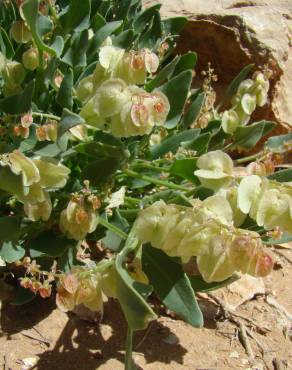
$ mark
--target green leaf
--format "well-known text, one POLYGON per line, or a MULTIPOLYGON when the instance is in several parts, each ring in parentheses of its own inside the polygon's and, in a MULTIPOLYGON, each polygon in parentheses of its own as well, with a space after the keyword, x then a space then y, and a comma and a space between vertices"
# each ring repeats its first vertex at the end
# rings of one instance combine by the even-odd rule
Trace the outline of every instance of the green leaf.
POLYGON ((192 276, 188 276, 192 287, 195 292, 208 292, 216 290, 227 286, 240 279, 240 275, 234 275, 227 279, 221 282, 216 282, 208 283, 204 281, 201 275, 196 275, 192 276))
MULTIPOLYGON (((58 57, 60 57, 63 51, 64 47, 64 39, 60 36, 56 36, 55 40, 54 41, 51 45, 51 49, 52 48, 55 50, 57 58, 58 57)), ((51 59, 51 61, 49 63, 53 61, 51 59)))
POLYGON ((273 128, 277 125, 273 122, 269 121, 260 121, 247 126, 238 127, 234 134, 234 142, 233 146, 240 147, 247 149, 253 148, 258 142, 261 138, 271 131, 273 130, 273 128))
POLYGON ((168 98, 170 105, 170 111, 168 115, 167 120, 164 126, 169 129, 174 128, 178 123, 180 121, 187 98, 191 84, 192 80, 192 70, 188 70, 181 73, 159 88, 159 90, 163 92, 168 98))
POLYGON ((134 1, 132 0, 125 0, 117 2, 115 10, 116 14, 116 19, 124 19, 127 17, 130 10, 131 6, 134 1))
POLYGON ((87 56, 90 61, 94 58, 97 53, 98 49, 102 44, 108 36, 109 36, 113 33, 122 25, 122 21, 113 21, 115 22, 110 22, 105 25, 98 30, 91 39, 89 43, 88 51, 87 52, 87 56))
POLYGON ((86 67, 87 65, 87 58, 86 53, 88 46, 88 32, 89 31, 85 30, 84 31, 74 35, 71 41, 71 45, 62 58, 62 61, 72 67, 86 67))
POLYGON ((179 176, 190 181, 194 183, 199 183, 198 179, 197 178, 194 174, 194 172, 197 168, 196 164, 197 162, 197 158, 187 158, 183 159, 176 159, 173 163, 170 169, 170 173, 173 175, 179 176))
POLYGON ((279 182, 291 182, 292 180, 292 168, 291 168, 283 170, 279 171, 278 171, 268 176, 268 179, 273 180, 275 180, 279 182))
POLYGON ((167 153, 170 152, 176 152, 180 145, 184 142, 188 142, 194 140, 200 133, 200 129, 190 129, 192 130, 181 131, 183 132, 174 133, 168 136, 160 143, 150 148, 150 155, 152 159, 155 159, 161 157, 167 153))
POLYGON ((25 88, 21 93, 10 96, 7 97, 0 100, 0 111, 1 111, 8 114, 19 115, 25 113, 27 113, 31 108, 32 99, 34 90, 34 81, 32 81, 27 84, 25 88))
POLYGON ((197 62, 197 53, 193 52, 189 52, 181 56, 181 57, 175 68, 173 75, 175 76, 187 70, 194 70, 195 67, 197 62))
POLYGON ((143 32, 144 30, 152 20, 152 19, 157 12, 161 7, 161 4, 157 4, 144 10, 139 14, 137 16, 134 20, 133 23, 133 28, 135 32, 135 33, 139 34, 143 32))
POLYGON ((73 88, 73 72, 71 68, 69 68, 62 81, 60 88, 56 97, 56 100, 59 105, 63 108, 72 109, 73 103, 73 98, 72 94, 73 88))
POLYGON ((227 88, 222 101, 219 106, 221 106, 224 102, 228 100, 233 96, 235 95, 241 82, 246 79, 249 74, 254 67, 254 64, 250 64, 243 68, 237 76, 235 77, 227 88))
POLYGON ((30 29, 33 38, 35 43, 39 50, 48 52, 50 54, 56 57, 56 53, 54 49, 46 45, 43 41, 38 29, 38 16, 39 18, 38 10, 39 4, 38 0, 27 0, 23 3, 22 7, 22 11, 25 19, 30 29))
POLYGON ((117 297, 119 301, 128 324, 132 330, 140 330, 145 329, 150 321, 156 319, 156 315, 144 299, 142 295, 134 288, 135 283, 128 273, 125 267, 125 263, 128 255, 132 252, 139 246, 139 242, 135 234, 134 226, 129 235, 124 248, 117 256, 115 261, 116 273, 116 277, 117 297))
POLYGON ((159 85, 167 80, 169 80, 170 76, 172 75, 175 68, 180 58, 179 56, 176 56, 173 60, 162 69, 159 72, 155 77, 155 78, 151 80, 147 83, 145 87, 147 91, 151 92, 154 88, 158 87, 159 85))
POLYGON ((188 323, 195 327, 203 327, 203 317, 197 302, 189 280, 187 276, 184 272, 181 265, 175 262, 163 252, 161 250, 154 248, 149 245, 145 245, 143 248, 142 261, 143 269, 155 291, 166 307, 177 314, 188 323))
POLYGON ((199 115, 203 106, 205 98, 205 93, 203 92, 201 93, 199 93, 189 107, 186 113, 183 117, 182 121, 182 125, 184 128, 188 128, 191 124, 195 122, 199 115))
POLYGON ((33 292, 28 289, 25 289, 21 287, 18 287, 14 298, 12 302, 11 303, 12 305, 19 306, 23 305, 32 301, 36 296, 33 292))
POLYGON ((11 59, 14 55, 14 49, 9 37, 8 36, 4 28, 0 27, 0 49, 3 54, 6 58, 11 59))
POLYGON ((102 27, 106 24, 106 21, 102 15, 97 12, 93 18, 91 24, 93 31, 96 32, 102 27))
POLYGON ((120 167, 120 160, 117 158, 104 158, 97 160, 93 161, 83 168, 81 176, 82 176, 82 180, 89 180, 92 186, 98 186, 105 183, 109 182, 112 178, 115 173, 120 167))
POLYGON ((211 138, 211 133, 204 133, 202 134, 190 142, 182 143, 182 147, 183 147, 186 149, 188 149, 196 151, 198 155, 201 155, 207 152, 209 143, 211 138))
POLYGON ((79 32, 88 29, 90 24, 91 0, 71 0, 69 3, 69 7, 65 14, 60 15, 60 21, 63 27, 64 34, 66 34, 72 31, 79 32))
POLYGON ((111 145, 111 143, 107 144, 103 142, 89 142, 91 143, 86 143, 80 144, 74 148, 79 153, 85 154, 86 155, 92 158, 115 158, 121 160, 126 157, 126 153, 123 147, 119 146, 114 145, 116 144, 111 145))
POLYGON ((65 108, 63 111, 62 115, 61 120, 58 127, 58 136, 60 139, 62 135, 72 128, 78 125, 86 123, 85 122, 83 119, 83 118, 76 114, 65 108))
POLYGON ((40 234, 34 239, 30 240, 29 246, 30 254, 32 258, 36 258, 46 256, 53 257, 57 257, 63 255, 67 250, 67 249, 75 246, 76 242, 68 239, 62 236, 57 236, 51 231, 45 231, 40 234))
POLYGON ((283 153, 289 150, 289 146, 291 149, 292 143, 292 133, 289 133, 289 134, 270 137, 266 142, 266 147, 275 153, 283 153))
POLYGON ((67 135, 63 135, 58 141, 57 143, 49 144, 45 142, 39 142, 36 147, 34 153, 36 156, 47 157, 52 157, 52 158, 57 156, 61 153, 65 151, 66 151, 68 143, 68 137, 67 135))
POLYGON ((138 44, 140 48, 147 48, 152 49, 156 46, 157 42, 161 39, 162 35, 162 30, 161 19, 160 15, 158 11, 156 11, 153 17, 152 22, 148 29, 141 35, 138 41, 138 44))
POLYGON ((165 190, 157 192, 152 195, 149 195, 145 196, 141 202, 144 208, 152 204, 157 201, 163 200, 166 202, 164 203, 172 204, 176 204, 188 207, 192 206, 192 204, 189 200, 185 195, 178 191, 172 190, 168 189, 170 190, 165 190))
POLYGON ((167 35, 176 35, 180 34, 182 30, 185 26, 187 22, 187 18, 185 17, 172 17, 174 18, 170 18, 163 20, 164 33, 167 35))
POLYGON ((5 217, 0 217, 0 241, 17 241, 21 233, 20 224, 20 220, 18 217, 12 216, 7 216, 5 217))
POLYGON ((0 246, 0 255, 4 261, 8 263, 12 263, 17 261, 21 259, 25 254, 25 249, 20 246, 13 243, 9 241, 10 242, 4 242, 2 246, 1 248, 0 246))
MULTIPOLYGON (((102 241, 102 242, 105 246, 113 251, 118 251, 120 248, 124 240, 119 236, 111 230, 107 230, 106 232, 106 236, 100 240, 102 241)), ((118 210, 116 210, 110 220, 110 223, 117 227, 121 230, 125 232, 127 232, 129 225, 127 221, 121 216, 118 210)))
POLYGON ((39 14, 37 18, 37 23, 36 25, 38 32, 41 36, 45 35, 50 32, 51 32, 53 28, 53 24, 49 17, 47 17, 41 14, 39 14))
POLYGON ((23 193, 22 176, 13 174, 11 170, 7 167, 1 167, 0 165, 0 189, 11 194, 23 196, 23 193))
POLYGON ((134 39, 135 35, 133 30, 127 30, 125 31, 120 33, 119 35, 115 36, 112 37, 112 42, 114 46, 121 48, 128 49, 131 45, 134 39))

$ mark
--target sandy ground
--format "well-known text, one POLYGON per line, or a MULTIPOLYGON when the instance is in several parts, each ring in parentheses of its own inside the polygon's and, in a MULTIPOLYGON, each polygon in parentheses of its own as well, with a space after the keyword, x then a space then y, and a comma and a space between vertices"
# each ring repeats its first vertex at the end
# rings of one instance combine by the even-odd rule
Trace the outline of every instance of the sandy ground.
MULTIPOLYGON (((209 303, 204 328, 196 329, 177 319, 164 315, 151 325, 146 332, 136 333, 134 357, 139 369, 156 370, 172 370, 188 369, 201 370, 246 369, 273 369, 277 370, 292 369, 292 316, 288 313, 292 313, 292 250, 280 250, 286 257, 278 256, 278 269, 269 277, 265 279, 266 292, 275 298, 280 307, 276 308, 267 303, 266 295, 261 295, 242 305, 236 311, 236 315, 250 317, 257 325, 239 319, 251 333, 253 337, 248 339, 254 356, 253 361, 242 344, 239 326, 223 318, 215 320, 213 316, 218 307, 209 303)), ((53 300, 38 300, 32 304, 20 307, 6 305, 2 310, 1 322, 3 332, 0 338, 0 367, 6 370, 24 369, 21 360, 33 357, 37 360, 34 369, 45 370, 116 370, 123 369, 124 345, 126 327, 118 304, 111 301, 106 304, 103 320, 100 324, 94 324, 83 321, 73 314, 69 315, 61 312, 56 308, 53 300)))

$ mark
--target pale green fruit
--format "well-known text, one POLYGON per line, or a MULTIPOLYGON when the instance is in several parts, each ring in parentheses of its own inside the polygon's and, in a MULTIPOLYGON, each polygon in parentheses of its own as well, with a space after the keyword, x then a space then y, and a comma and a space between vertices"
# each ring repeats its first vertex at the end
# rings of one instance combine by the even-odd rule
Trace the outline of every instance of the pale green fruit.
POLYGON ((238 114, 232 108, 231 110, 225 111, 222 116, 222 127, 224 131, 225 132, 229 134, 233 134, 237 128, 240 124, 240 120, 238 114))
POLYGON ((235 269, 230 259, 229 251, 231 240, 230 236, 222 234, 212 238, 199 255, 197 259, 198 268, 204 280, 209 283, 214 282, 219 282, 224 280, 230 277, 234 273, 235 269))
POLYGON ((222 189, 218 194, 222 195, 226 198, 229 203, 233 213, 233 222, 235 227, 239 226, 244 222, 246 218, 246 214, 243 213, 238 206, 238 188, 236 187, 231 187, 227 189, 222 189))
POLYGON ((217 150, 205 154, 199 158, 197 162, 197 167, 200 169, 195 171, 195 175, 199 178, 202 185, 208 188, 215 190, 228 186, 232 180, 233 168, 233 163, 231 158, 225 153, 223 151, 217 150))
POLYGON ((254 85, 254 81, 251 79, 247 79, 243 81, 239 85, 237 93, 241 95, 242 96, 246 93, 250 91, 254 85))
POLYGON ((157 55, 150 50, 148 49, 144 49, 144 57, 145 65, 147 72, 151 74, 156 72, 158 70, 159 64, 159 59, 157 55))
POLYGON ((22 61, 25 68, 31 71, 33 71, 38 68, 39 64, 39 54, 37 49, 35 48, 31 48, 29 49, 23 53, 22 57, 22 61))
POLYGON ((115 267, 113 264, 112 266, 102 273, 102 277, 101 284, 103 293, 108 297, 115 298, 117 297, 117 289, 116 272, 115 267))
POLYGON ((210 221, 206 223, 199 219, 194 218, 193 223, 183 237, 180 243, 177 247, 177 256, 181 257, 182 261, 186 264, 192 257, 197 256, 204 252, 206 246, 210 243, 212 239, 217 237, 220 233, 221 228, 216 222, 210 221))
POLYGON ((69 237, 78 240, 83 240, 88 233, 92 233, 96 228, 98 224, 98 214, 90 206, 86 208, 82 205, 82 200, 71 200, 65 210, 63 210, 60 216, 60 228, 63 233, 69 237))
POLYGON ((265 105, 267 103, 268 99, 268 95, 269 87, 270 87, 269 80, 265 77, 263 73, 257 73, 255 77, 256 93, 257 105, 261 107, 265 105))
POLYGON ((260 89, 256 91, 256 102, 259 107, 262 107, 267 104, 268 100, 268 94, 262 89, 260 89))
POLYGON ((57 290, 56 302, 58 307, 65 312, 73 310, 77 305, 83 305, 93 311, 101 311, 103 307, 102 293, 101 288, 101 276, 98 272, 82 267, 74 267, 71 272, 60 277, 59 284, 57 290))
POLYGON ((24 21, 15 21, 12 25, 10 30, 12 38, 18 43, 26 43, 30 41, 32 37, 31 33, 29 29, 26 25, 24 21))
POLYGON ((208 213, 208 217, 218 219, 221 223, 225 225, 229 225, 232 224, 233 220, 233 213, 230 205, 226 198, 222 196, 218 195, 214 195, 207 198, 202 203, 205 208, 209 211, 208 213))
POLYGON ((91 275, 80 273, 78 286, 77 290, 75 294, 75 306, 82 304, 88 308, 92 311, 101 311, 103 306, 102 294, 101 287, 101 278, 100 274, 96 272, 89 273, 91 275))
POLYGON ((112 72, 114 71, 120 61, 123 57, 125 50, 112 46, 103 46, 105 47, 101 47, 99 54, 99 60, 100 64, 103 68, 112 72))
POLYGON ((46 200, 42 202, 32 203, 25 203, 24 206, 24 210, 28 218, 33 221, 39 221, 37 220, 47 221, 50 217, 52 210, 52 205, 50 197, 46 192, 45 194, 46 200))
POLYGON ((173 205, 167 205, 162 200, 155 203, 144 210, 141 211, 137 220, 136 229, 138 238, 143 242, 150 242, 154 247, 159 248, 163 245, 168 235, 177 223, 180 213, 177 207, 173 205))
POLYGON ((279 189, 271 189, 265 191, 261 197, 257 208, 256 219, 258 226, 264 226, 265 230, 270 230, 276 227, 280 227, 281 230, 291 233, 292 231, 292 220, 290 212, 292 200, 292 197, 287 194, 279 189))
POLYGON ((145 106, 148 106, 151 113, 153 117, 153 121, 155 122, 155 125, 163 125, 165 122, 169 113, 170 109, 170 105, 168 99, 164 93, 158 91, 154 91, 150 96, 145 98, 144 101, 145 106))
POLYGON ((105 81, 111 78, 113 74, 101 66, 101 65, 98 61, 96 67, 92 76, 92 80, 94 89, 96 89, 105 81))
POLYGON ((51 123, 47 123, 45 128, 46 132, 47 139, 50 141, 56 142, 58 137, 58 123, 56 122, 49 122, 51 123))
POLYGON ((261 193, 261 189, 262 181, 260 177, 256 175, 252 175, 244 178, 241 181, 238 188, 238 206, 241 211, 245 214, 249 213, 253 205, 260 195, 261 193))
POLYGON ((41 203, 45 201, 46 199, 46 197, 45 190, 41 187, 39 182, 37 182, 28 187, 25 187, 24 190, 24 196, 18 196, 19 200, 23 202, 24 204, 27 203, 41 203))
POLYGON ((91 74, 80 81, 76 90, 77 99, 82 102, 85 103, 92 95, 94 90, 93 77, 91 74))
POLYGON ((248 93, 247 93, 243 95, 241 101, 241 106, 243 110, 247 115, 251 115, 254 111, 256 108, 256 96, 252 95, 248 93))
POLYGON ((123 58, 119 62, 115 71, 115 76, 121 78, 129 84, 136 84, 141 85, 145 83, 147 78, 147 74, 156 72, 158 68, 159 64, 159 59, 156 54, 147 49, 141 49, 143 50, 135 51, 132 50, 124 54, 123 58))
POLYGON ((237 114, 239 119, 240 125, 245 126, 247 125, 250 120, 250 115, 248 114, 246 114, 241 105, 238 105, 235 110, 237 114))
POLYGON ((13 88, 19 86, 24 80, 25 76, 25 72, 24 68, 21 63, 15 62, 16 61, 11 61, 7 63, 6 64, 2 72, 2 75, 5 83, 9 88, 13 88))
POLYGON ((80 113, 80 116, 85 120, 87 124, 93 126, 97 128, 104 129, 104 127, 105 121, 103 117, 101 117, 99 113, 97 113, 94 107, 94 104, 95 100, 93 96, 86 104, 82 109, 80 113))
POLYGON ((127 87, 124 81, 120 79, 111 79, 104 82, 100 87, 94 97, 94 103, 93 110, 103 118, 107 118, 119 113, 120 113, 124 105, 126 104, 130 97, 127 90, 127 87))
POLYGON ((236 271, 246 274, 249 274, 256 277, 263 277, 267 275, 272 271, 273 265, 273 260, 264 250, 261 239, 259 234, 245 230, 238 230, 237 232, 242 235, 235 236, 231 244, 230 249, 230 257, 236 271))
POLYGON ((40 175, 40 184, 43 188, 47 188, 56 189, 61 188, 65 186, 69 177, 70 169, 54 160, 50 159, 33 159, 33 161, 37 167, 39 171, 40 175))
POLYGON ((194 214, 192 208, 183 212, 181 212, 175 226, 171 229, 167 235, 165 240, 161 248, 164 252, 171 256, 181 257, 181 252, 186 257, 190 258, 195 255, 195 248, 194 243, 191 243, 191 252, 188 244, 189 240, 188 237, 192 229, 194 222, 194 214))
POLYGON ((33 161, 18 150, 14 150, 13 152, 9 154, 10 167, 13 173, 17 175, 22 175, 22 178, 23 184, 26 187, 32 186, 31 185, 40 181, 40 175, 39 171, 37 167, 33 161))

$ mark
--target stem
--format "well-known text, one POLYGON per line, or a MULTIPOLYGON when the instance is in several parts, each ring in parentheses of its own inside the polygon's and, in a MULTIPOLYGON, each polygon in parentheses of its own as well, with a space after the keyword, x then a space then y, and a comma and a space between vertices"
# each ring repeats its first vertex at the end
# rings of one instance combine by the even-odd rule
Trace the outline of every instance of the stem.
POLYGON ((164 180, 160 180, 146 175, 142 175, 134 171, 130 170, 125 170, 124 173, 125 175, 143 180, 149 182, 153 184, 162 186, 166 187, 170 189, 185 191, 190 191, 190 188, 180 185, 175 184, 164 180))
POLYGON ((103 218, 100 217, 99 220, 99 224, 100 224, 109 230, 113 232, 119 236, 123 239, 127 239, 128 235, 123 231, 114 225, 110 223, 103 218))
POLYGON ((50 114, 43 113, 39 112, 32 112, 32 114, 31 112, 32 116, 44 118, 54 119, 52 120, 60 121, 61 119, 60 117, 50 114))
POLYGON ((130 327, 129 324, 127 330, 126 346, 125 365, 125 370, 133 370, 133 361, 132 357, 133 341, 133 331, 130 327))
POLYGON ((45 64, 44 61, 44 55, 43 51, 38 48, 39 60, 39 68, 42 72, 44 69, 45 64))
POLYGON ((169 172, 170 170, 170 166, 166 167, 160 167, 152 165, 148 163, 138 162, 133 164, 133 168, 140 168, 152 170, 159 172, 159 173, 164 172, 169 172))
POLYGON ((55 24, 58 25, 59 23, 59 19, 56 11, 53 5, 52 5, 50 0, 46 0, 47 4, 49 8, 50 13, 53 19, 55 24))
POLYGON ((123 199, 129 203, 135 204, 136 205, 140 205, 140 204, 142 200, 141 198, 140 200, 135 198, 126 196, 126 197, 123 199))
POLYGON ((240 164, 253 161, 253 160, 257 159, 263 155, 263 151, 260 152, 255 154, 254 154, 244 158, 241 158, 233 161, 237 164, 240 164))

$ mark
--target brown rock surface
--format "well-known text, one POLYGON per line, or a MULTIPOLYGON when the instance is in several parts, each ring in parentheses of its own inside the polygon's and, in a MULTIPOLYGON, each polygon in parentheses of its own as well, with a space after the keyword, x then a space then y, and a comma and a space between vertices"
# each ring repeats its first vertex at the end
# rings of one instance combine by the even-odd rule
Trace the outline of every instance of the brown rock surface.
POLYGON ((182 34, 178 47, 178 52, 193 50, 197 52, 199 56, 198 70, 206 69, 206 65, 210 61, 215 68, 219 76, 221 84, 217 89, 224 88, 237 73, 247 64, 254 63, 259 67, 268 65, 273 72, 271 83, 272 87, 270 92, 271 104, 260 112, 260 118, 274 119, 283 124, 292 126, 292 0, 256 0, 252 1, 242 0, 164 0, 157 1, 149 0, 143 0, 146 7, 159 2, 162 3, 161 13, 163 17, 171 17, 181 15, 188 17, 189 22, 182 34))

